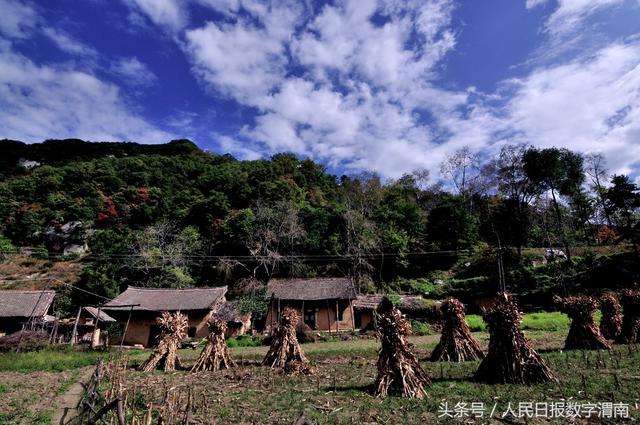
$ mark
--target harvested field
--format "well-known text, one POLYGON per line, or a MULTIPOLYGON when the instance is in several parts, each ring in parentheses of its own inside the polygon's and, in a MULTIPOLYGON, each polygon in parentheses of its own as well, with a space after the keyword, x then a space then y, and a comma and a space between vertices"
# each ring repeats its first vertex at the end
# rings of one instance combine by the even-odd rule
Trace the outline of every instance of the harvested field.
MULTIPOLYGON (((457 403, 483 402, 489 411, 496 402, 496 416, 507 409, 508 402, 557 402, 563 400, 578 402, 601 402, 614 401, 629 403, 631 418, 640 417, 636 404, 640 402, 637 386, 640 381, 640 351, 634 346, 615 345, 612 351, 575 351, 559 352, 566 336, 564 332, 524 331, 560 381, 559 386, 551 383, 528 386, 479 384, 471 381, 480 362, 451 363, 447 362, 434 363, 427 360, 439 339, 439 335, 409 337, 413 349, 432 382, 426 389, 426 397, 421 400, 390 396, 382 400, 374 396, 378 342, 372 339, 327 342, 302 345, 306 355, 317 372, 315 376, 289 376, 259 365, 269 347, 230 348, 231 355, 238 362, 238 368, 193 374, 186 370, 167 373, 156 371, 148 373, 135 370, 149 356, 150 350, 134 350, 125 352, 130 365, 124 375, 126 385, 133 393, 138 416, 142 416, 148 403, 161 404, 167 388, 178 397, 178 418, 184 418, 187 395, 191 390, 192 400, 189 416, 192 424, 291 424, 302 414, 315 424, 385 423, 394 424, 418 424, 438 422, 439 408, 445 400, 451 408, 457 403)), ((11 353, 6 362, 0 362, 1 424, 45 423, 54 407, 51 403, 67 384, 83 371, 82 366, 97 353, 55 352, 11 353), (50 354, 58 365, 55 370, 40 360, 50 354), (29 372, 42 367, 50 372, 29 372), (21 368, 6 369, 19 363, 21 368), (65 355, 74 360, 64 362, 65 355)), ((186 349, 179 352, 185 368, 190 368, 199 356, 199 351, 186 349)), ((486 352, 489 336, 482 331, 472 334, 486 352)), ((466 423, 504 423, 504 420, 467 419, 466 423)), ((567 421, 549 421, 529 418, 528 423, 567 423, 567 421)), ((0 360, 5 360, 6 354, 0 354, 0 360)))
MULTIPOLYGON (((637 385, 640 374, 640 353, 635 347, 617 346, 610 352, 590 351, 558 352, 564 341, 564 333, 535 332, 528 335, 561 384, 548 383, 529 386, 517 385, 488 385, 470 381, 480 362, 452 363, 433 363, 426 360, 439 339, 437 335, 411 338, 416 353, 432 382, 426 389, 426 397, 422 400, 391 397, 382 400, 375 397, 373 384, 376 377, 376 341, 366 340, 311 344, 303 346, 312 365, 319 372, 313 376, 288 376, 258 365, 267 348, 259 347, 233 350, 233 355, 240 365, 234 369, 190 375, 187 371, 147 374, 135 370, 135 360, 126 373, 125 381, 138 395, 141 416, 147 403, 162 404, 166 390, 172 388, 179 400, 177 406, 187 406, 187 395, 192 393, 192 401, 189 415, 193 423, 240 424, 290 424, 302 414, 315 424, 382 423, 419 424, 437 422, 440 404, 445 400, 451 407, 458 403, 484 402, 489 409, 496 403, 496 412, 506 411, 508 402, 573 400, 577 402, 620 401, 630 403, 632 418, 640 413, 632 407, 640 401, 637 385)), ((194 362, 197 353, 181 353, 187 368, 194 362)), ((474 334, 485 351, 487 347, 487 334, 474 334)), ((187 411, 179 410, 177 418, 186 417, 187 411)), ((528 423, 549 423, 540 419, 532 419, 528 423)))

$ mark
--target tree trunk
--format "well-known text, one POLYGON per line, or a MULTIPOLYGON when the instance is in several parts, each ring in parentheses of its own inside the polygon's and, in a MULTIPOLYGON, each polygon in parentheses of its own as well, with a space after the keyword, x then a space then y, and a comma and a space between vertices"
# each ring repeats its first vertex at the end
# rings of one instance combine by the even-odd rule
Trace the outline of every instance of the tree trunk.
POLYGON ((571 259, 571 256, 568 242, 565 235, 564 228, 562 222, 562 217, 560 209, 555 194, 555 190, 551 188, 552 199, 553 201, 558 223, 558 228, 566 253, 568 261, 571 259))
POLYGON ((595 180, 596 188, 600 202, 608 227, 611 228, 612 224, 610 214, 605 202, 604 191, 599 179, 597 172, 595 174, 595 180))

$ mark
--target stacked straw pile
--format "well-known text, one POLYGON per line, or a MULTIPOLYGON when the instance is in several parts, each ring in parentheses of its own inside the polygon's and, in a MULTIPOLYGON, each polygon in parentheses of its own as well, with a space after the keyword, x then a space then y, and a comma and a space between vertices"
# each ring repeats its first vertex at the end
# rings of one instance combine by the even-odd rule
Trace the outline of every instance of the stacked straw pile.
POLYGON ((211 371, 217 371, 223 369, 227 369, 235 366, 235 363, 231 357, 225 339, 225 333, 227 329, 227 325, 226 321, 217 318, 213 318, 208 322, 209 334, 207 338, 207 344, 192 368, 190 372, 211 371))
POLYGON ((274 368, 282 368, 286 374, 311 374, 312 370, 309 366, 308 361, 301 349, 296 336, 296 330, 299 316, 296 310, 289 308, 285 308, 282 314, 281 321, 274 335, 269 349, 265 357, 262 362, 262 365, 274 368))
POLYGON ((477 360, 482 359, 484 355, 478 343, 473 337, 469 327, 465 320, 465 314, 463 304, 455 298, 449 297, 442 302, 441 311, 443 315, 443 322, 441 338, 438 344, 435 348, 430 358, 431 361, 443 361, 460 362, 477 360))
POLYGON ((377 397, 385 397, 390 394, 394 394, 412 398, 422 398, 426 395, 424 387, 430 383, 428 376, 421 367, 416 356, 410 351, 411 347, 406 338, 411 332, 411 327, 409 323, 393 305, 389 299, 385 297, 378 308, 377 331, 381 344, 377 365, 378 373, 375 384, 377 397))
POLYGON ((557 382, 556 378, 537 352, 533 348, 531 342, 524 335, 520 328, 521 316, 516 304, 507 293, 500 293, 498 297, 496 304, 484 313, 484 319, 490 334, 489 349, 487 354, 475 374, 474 379, 478 381, 493 384, 497 383, 532 384, 550 381, 557 382))
POLYGON ((567 314, 572 320, 569 332, 565 341, 564 349, 568 350, 579 349, 589 350, 596 349, 610 349, 611 347, 607 340, 601 333, 595 322, 594 315, 599 306, 598 302, 595 298, 587 296, 574 296, 562 298, 556 296, 553 301, 559 306, 560 310, 567 314))
POLYGON ((623 307, 624 316, 623 317, 622 331, 619 340, 620 342, 630 344, 635 344, 640 342, 640 292, 632 290, 625 290, 621 292, 620 301, 623 307))
POLYGON ((147 360, 140 366, 140 370, 145 371, 151 371, 157 368, 162 369, 166 372, 173 371, 182 367, 180 361, 176 354, 181 342, 187 336, 188 321, 187 316, 178 312, 172 314, 167 312, 163 312, 161 317, 157 319, 157 323, 161 326, 161 332, 158 345, 147 360))
POLYGON ((50 336, 48 332, 29 330, 21 330, 14 333, 0 337, 0 352, 11 351, 9 350, 32 351, 41 349, 48 345, 50 336))
POLYGON ((622 329, 622 308, 618 300, 612 294, 608 294, 601 297, 600 302, 600 307, 602 314, 600 325, 600 332, 607 340, 617 340, 620 336, 622 329))

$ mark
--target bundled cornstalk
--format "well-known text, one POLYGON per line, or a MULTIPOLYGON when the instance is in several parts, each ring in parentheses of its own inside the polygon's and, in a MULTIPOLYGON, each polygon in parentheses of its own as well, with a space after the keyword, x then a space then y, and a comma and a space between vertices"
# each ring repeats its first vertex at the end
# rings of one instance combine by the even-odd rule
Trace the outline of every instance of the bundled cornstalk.
POLYGON ((620 299, 623 309, 623 318, 622 331, 619 339, 621 343, 635 344, 640 342, 640 292, 632 290, 624 290, 621 294, 620 299))
POLYGON ((562 312, 566 313, 572 320, 569 332, 565 341, 564 350, 582 349, 586 350, 597 349, 609 349, 612 347, 600 332, 595 322, 594 315, 599 306, 598 302, 595 298, 587 296, 574 296, 562 298, 555 296, 554 301, 562 312))
POLYGON ((441 339, 435 348, 430 358, 431 361, 445 361, 460 362, 478 360, 485 357, 478 343, 473 337, 469 327, 465 320, 464 305, 455 298, 449 297, 443 301, 440 309, 443 315, 441 339))
POLYGON ((378 373, 375 384, 377 397, 385 397, 390 393, 412 398, 423 398, 426 394, 424 387, 430 383, 429 378, 420 365, 417 358, 411 351, 411 346, 406 339, 411 333, 411 327, 409 323, 393 305, 389 299, 385 297, 378 308, 377 331, 381 344, 377 365, 378 373))
POLYGON ((599 328, 602 335, 609 340, 617 340, 621 334, 622 328, 622 308, 618 300, 612 294, 608 294, 601 297, 600 302, 600 307, 602 315, 599 328))
POLYGON ((526 338, 520 328, 521 316, 516 304, 507 293, 500 293, 493 308, 485 311, 484 316, 490 336, 488 352, 475 374, 474 379, 478 381, 492 384, 497 383, 532 384, 550 381, 557 382, 556 378, 537 352, 532 347, 531 341, 526 338))
POLYGON ((145 371, 151 371, 157 368, 162 369, 166 372, 173 371, 182 367, 180 361, 176 354, 181 342, 187 336, 188 321, 187 317, 179 312, 172 314, 165 311, 157 321, 161 328, 160 340, 157 346, 148 359, 140 366, 140 370, 145 371))
POLYGON ((234 367, 235 363, 231 357, 225 341, 225 333, 227 329, 227 325, 226 321, 217 318, 213 318, 208 322, 209 334, 207 338, 207 344, 192 368, 190 372, 209 371, 215 371, 234 367))
POLYGON ((308 374, 312 372, 308 364, 308 361, 301 349, 296 336, 296 330, 299 316, 296 310, 289 308, 285 308, 279 325, 274 335, 269 349, 265 357, 262 362, 262 365, 274 368, 282 368, 288 374, 308 374))

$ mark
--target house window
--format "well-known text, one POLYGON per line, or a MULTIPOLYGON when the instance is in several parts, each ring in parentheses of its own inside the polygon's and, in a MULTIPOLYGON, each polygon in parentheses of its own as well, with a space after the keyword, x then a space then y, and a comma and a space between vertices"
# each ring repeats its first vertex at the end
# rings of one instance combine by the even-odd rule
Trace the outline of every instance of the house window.
POLYGON ((196 327, 189 327, 188 330, 188 337, 192 338, 195 337, 196 333, 196 327))
POLYGON ((337 319, 338 321, 342 321, 344 320, 343 317, 344 309, 343 309, 338 306, 337 307, 337 313, 338 311, 337 319))

